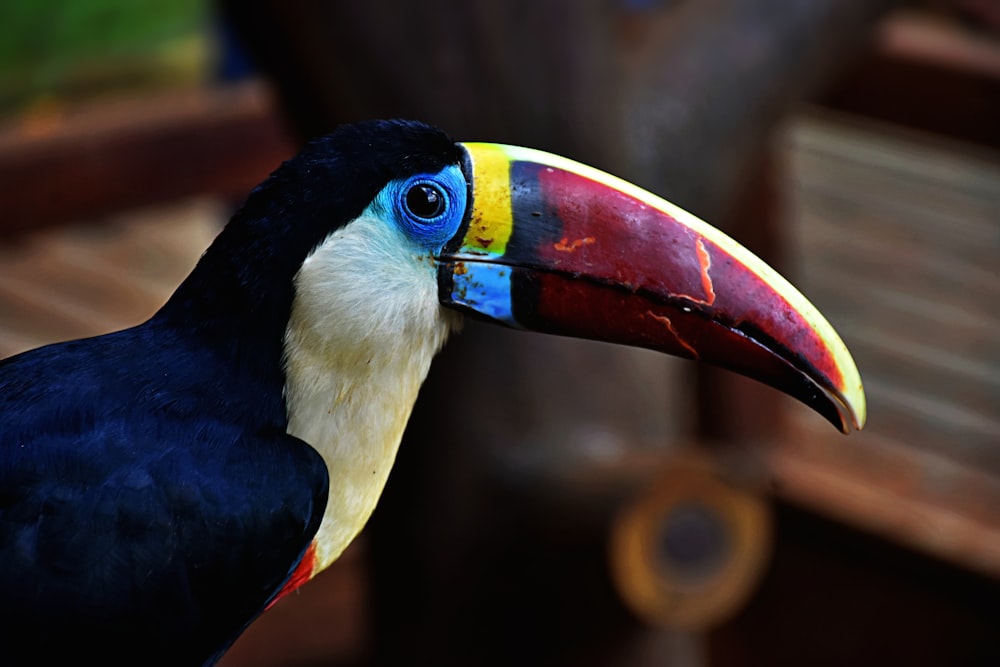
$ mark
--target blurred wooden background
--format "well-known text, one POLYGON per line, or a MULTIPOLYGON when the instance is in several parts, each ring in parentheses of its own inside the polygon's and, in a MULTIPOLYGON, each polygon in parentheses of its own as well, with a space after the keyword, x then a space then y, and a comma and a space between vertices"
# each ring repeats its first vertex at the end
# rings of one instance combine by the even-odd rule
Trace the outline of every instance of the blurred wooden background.
MULTIPOLYGON (((834 323, 856 356, 870 397, 867 431, 844 439, 813 415, 753 384, 645 353, 473 327, 445 353, 429 382, 383 503, 362 541, 334 568, 260 619, 226 659, 228 665, 506 664, 681 665, 997 664, 1000 657, 1000 321, 1000 47, 997 23, 973 3, 927 3, 883 16, 881 3, 842 3, 835 22, 791 5, 784 25, 750 2, 660 3, 587 4, 584 12, 553 2, 548 15, 525 14, 535 29, 566 23, 549 48, 594 74, 544 88, 546 70, 521 82, 506 79, 502 41, 476 47, 441 36, 469 18, 514 30, 490 3, 475 4, 435 32, 457 57, 470 49, 470 72, 446 71, 451 101, 468 76, 483 74, 481 94, 493 115, 477 116, 479 100, 442 111, 418 80, 389 84, 392 58, 359 70, 342 55, 378 47, 359 43, 380 8, 351 5, 355 23, 341 26, 335 67, 303 37, 306 59, 287 43, 309 22, 308 3, 286 5, 265 37, 288 61, 264 60, 273 85, 257 79, 49 107, 10 118, 0 132, 0 354, 127 326, 151 314, 192 265, 239 198, 308 135, 333 122, 409 110, 423 117, 452 114, 456 136, 535 144, 615 169, 721 225, 783 269, 834 323), (691 511, 679 538, 694 557, 736 564, 759 552, 759 563, 745 571, 721 566, 708 577, 660 582, 662 562, 651 562, 648 583, 695 591, 678 609, 721 589, 720 610, 684 627, 642 616, 621 593, 611 566, 614 528, 625 511, 639 507, 666 526, 677 507, 691 511), (469 374, 469 358, 494 386, 476 385, 465 406, 481 420, 463 422, 450 443, 429 436, 443 417, 449 379, 469 374), (762 508, 770 527, 727 551, 743 514, 711 516, 723 499, 762 508), (708 498, 680 496, 663 508, 647 502, 656 489, 710 479, 708 498), (617 72, 602 57, 632 74, 606 99, 587 107, 617 72)), ((531 46, 515 65, 529 68, 539 46, 531 46)), ((412 16, 405 26, 419 35, 427 21, 412 16)), ((267 18, 267 2, 243 14, 267 18)))

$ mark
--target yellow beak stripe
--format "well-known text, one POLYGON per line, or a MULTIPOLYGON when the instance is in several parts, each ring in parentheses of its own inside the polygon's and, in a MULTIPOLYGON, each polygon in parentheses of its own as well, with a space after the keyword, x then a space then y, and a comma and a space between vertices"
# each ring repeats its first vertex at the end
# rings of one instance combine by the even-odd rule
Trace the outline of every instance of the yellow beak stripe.
POLYGON ((459 252, 496 258, 502 256, 506 251, 513 229, 510 177, 511 160, 503 145, 483 143, 464 143, 472 165, 472 181, 475 185, 471 217, 466 235, 459 252))

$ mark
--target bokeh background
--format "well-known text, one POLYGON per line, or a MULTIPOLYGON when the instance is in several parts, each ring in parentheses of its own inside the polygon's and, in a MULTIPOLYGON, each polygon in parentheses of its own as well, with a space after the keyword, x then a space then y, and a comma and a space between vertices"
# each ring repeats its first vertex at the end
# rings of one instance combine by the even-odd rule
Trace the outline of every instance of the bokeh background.
POLYGON ((131 325, 149 316, 176 287, 246 192, 307 139, 342 123, 369 117, 414 117, 438 124, 458 138, 509 142, 555 151, 623 175, 723 228, 791 277, 837 327, 858 361, 869 396, 869 427, 845 439, 808 411, 747 380, 640 351, 471 326, 444 351, 425 386, 385 496, 369 527, 339 563, 258 620, 223 661, 223 665, 734 665, 994 665, 1000 662, 1000 8, 996 0, 459 0, 393 1, 7 0, 0 11, 0 355, 131 325))

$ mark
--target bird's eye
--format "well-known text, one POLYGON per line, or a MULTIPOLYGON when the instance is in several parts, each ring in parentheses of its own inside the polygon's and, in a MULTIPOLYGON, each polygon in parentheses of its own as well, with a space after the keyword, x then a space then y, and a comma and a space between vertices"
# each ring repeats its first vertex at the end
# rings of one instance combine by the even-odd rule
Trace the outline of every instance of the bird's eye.
POLYGON ((437 218, 444 212, 446 205, 446 198, 443 192, 434 185, 426 183, 418 183, 409 188, 405 196, 406 207, 413 216, 420 219, 429 220, 437 218))
POLYGON ((400 230, 423 248, 436 252, 456 233, 463 222, 467 207, 468 190, 464 175, 458 165, 450 165, 436 173, 421 173, 388 183, 372 202, 377 207, 371 212, 385 219, 392 219, 400 230))

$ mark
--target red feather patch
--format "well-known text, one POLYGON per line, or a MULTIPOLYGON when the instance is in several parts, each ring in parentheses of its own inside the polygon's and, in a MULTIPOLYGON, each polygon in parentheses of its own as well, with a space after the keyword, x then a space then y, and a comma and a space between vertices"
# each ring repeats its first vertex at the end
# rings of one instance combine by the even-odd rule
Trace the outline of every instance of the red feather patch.
POLYGON ((268 605, 266 609, 270 609, 276 602, 305 583, 312 578, 316 561, 316 549, 315 542, 311 542, 307 548, 301 560, 292 573, 290 577, 275 597, 268 605))

